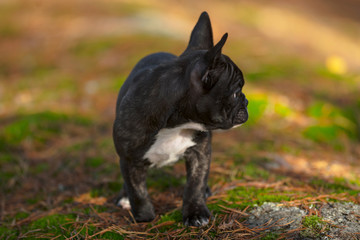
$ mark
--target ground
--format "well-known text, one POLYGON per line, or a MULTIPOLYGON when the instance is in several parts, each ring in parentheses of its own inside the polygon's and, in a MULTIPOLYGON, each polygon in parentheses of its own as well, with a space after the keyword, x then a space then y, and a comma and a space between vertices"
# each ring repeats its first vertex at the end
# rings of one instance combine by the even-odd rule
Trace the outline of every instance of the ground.
POLYGON ((33 238, 56 239, 122 239, 126 238, 179 239, 199 238, 210 239, 277 239, 281 238, 316 239, 360 239, 360 146, 360 101, 358 95, 360 88, 359 66, 360 60, 358 1, 353 0, 339 1, 256 1, 170 1, 98 1, 72 0, 56 1, 35 0, 27 1, 8 0, 0 2, 0 239, 33 238), (150 223, 134 223, 130 213, 113 204, 122 185, 118 161, 111 138, 116 96, 128 73, 140 58, 152 52, 165 51, 180 54, 185 49, 192 27, 203 10, 208 10, 213 24, 215 42, 227 31, 230 35, 223 51, 243 70, 246 82, 244 91, 249 101, 249 121, 238 129, 214 134, 212 163, 209 182, 214 195, 207 201, 213 217, 209 225, 199 229, 183 227, 181 220, 181 196, 186 179, 184 162, 150 172, 148 180, 149 191, 157 213, 156 219, 150 223))

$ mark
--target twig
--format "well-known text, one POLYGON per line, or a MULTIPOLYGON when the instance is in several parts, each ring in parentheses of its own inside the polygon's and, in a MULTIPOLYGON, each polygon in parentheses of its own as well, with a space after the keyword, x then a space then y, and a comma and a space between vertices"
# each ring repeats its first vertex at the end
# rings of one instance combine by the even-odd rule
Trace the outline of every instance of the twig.
POLYGON ((147 232, 148 232, 156 228, 158 228, 166 226, 172 225, 176 222, 174 221, 167 221, 162 223, 161 223, 152 227, 148 229, 147 228, 147 232))
POLYGON ((84 223, 80 230, 81 231, 79 231, 73 236, 67 239, 69 239, 70 240, 74 238, 81 233, 81 232, 88 223, 90 220, 90 219, 85 223, 84 223))
POLYGON ((248 214, 243 212, 243 211, 238 210, 226 207, 222 205, 217 205, 220 207, 231 212, 232 212, 245 216, 250 216, 248 214))

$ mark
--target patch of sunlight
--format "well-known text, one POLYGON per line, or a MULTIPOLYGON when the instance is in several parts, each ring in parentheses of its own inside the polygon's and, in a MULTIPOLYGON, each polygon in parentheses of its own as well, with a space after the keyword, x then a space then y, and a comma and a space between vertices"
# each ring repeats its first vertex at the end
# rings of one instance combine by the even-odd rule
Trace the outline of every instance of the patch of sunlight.
POLYGON ((347 65, 344 59, 338 56, 334 55, 333 55, 326 58, 326 67, 328 70, 328 71, 332 73, 341 75, 346 73, 347 71, 347 65))
POLYGON ((326 56, 333 55, 335 53, 352 62, 358 68, 360 61, 360 48, 356 40, 346 35, 340 30, 335 29, 330 25, 324 23, 311 16, 301 15, 301 13, 282 8, 278 8, 267 6, 257 4, 258 10, 257 19, 254 21, 257 28, 265 34, 273 38, 282 39, 282 40, 286 39, 294 44, 308 46, 326 56))
POLYGON ((354 181, 358 180, 357 173, 359 170, 343 162, 340 163, 335 160, 333 156, 312 156, 311 159, 307 157, 303 156, 297 156, 289 154, 285 154, 282 156, 286 162, 293 166, 293 171, 300 173, 304 173, 308 174, 312 176, 322 176, 328 178, 343 178, 350 181, 354 181))
POLYGON ((31 92, 27 91, 23 91, 21 92, 17 94, 16 93, 15 100, 15 104, 22 106, 25 106, 29 104, 33 101, 33 94, 31 92))

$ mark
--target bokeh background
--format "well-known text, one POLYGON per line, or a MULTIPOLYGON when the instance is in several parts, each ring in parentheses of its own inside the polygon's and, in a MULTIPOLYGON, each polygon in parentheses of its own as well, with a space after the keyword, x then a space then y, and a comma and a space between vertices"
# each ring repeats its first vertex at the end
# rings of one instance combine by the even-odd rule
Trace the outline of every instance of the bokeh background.
MULTIPOLYGON (((355 0, 254 1, 246 0, 205 1, 115 0, 92 1, 84 0, 47 1, 43 0, 0 0, 0 165, 1 235, 44 234, 51 237, 70 233, 81 225, 77 225, 64 233, 46 224, 52 221, 65 224, 70 219, 86 219, 94 208, 114 217, 116 221, 126 226, 128 213, 111 205, 122 185, 118 161, 112 142, 111 131, 117 93, 129 73, 138 60, 149 53, 164 51, 179 55, 185 49, 192 29, 202 11, 208 11, 212 22, 215 42, 219 40, 223 33, 228 32, 229 38, 223 50, 244 72, 246 83, 243 91, 249 100, 249 121, 239 129, 215 134, 213 142, 214 152, 210 183, 214 192, 222 192, 222 187, 233 182, 250 183, 254 181, 275 182, 282 179, 284 185, 302 187, 301 194, 344 194, 349 201, 355 201, 360 188, 360 15, 360 2, 355 0), (32 233, 37 227, 44 230, 32 233)), ((173 167, 151 172, 148 184, 158 212, 166 216, 181 204, 181 190, 186 178, 182 162, 173 167)), ((108 225, 99 218, 91 230, 93 234, 108 225)), ((257 192, 249 199, 244 199, 240 193, 233 195, 245 203, 260 199, 257 192)), ((286 196, 294 200, 298 195, 286 196)))

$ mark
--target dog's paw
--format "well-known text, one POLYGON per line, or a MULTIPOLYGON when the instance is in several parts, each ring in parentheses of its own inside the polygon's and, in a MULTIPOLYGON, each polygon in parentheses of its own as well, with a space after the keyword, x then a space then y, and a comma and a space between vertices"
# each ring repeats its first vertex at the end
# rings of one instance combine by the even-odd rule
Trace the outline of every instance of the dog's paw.
POLYGON ((132 213, 137 223, 138 222, 148 222, 152 221, 156 217, 154 209, 151 203, 149 202, 147 202, 147 203, 141 206, 138 206, 134 208, 136 209, 132 209, 132 213))
POLYGON ((123 208, 123 209, 130 210, 131 208, 129 199, 127 197, 123 197, 121 198, 117 201, 116 205, 123 208))
POLYGON ((208 218, 201 216, 191 216, 189 217, 184 221, 184 225, 187 226, 192 226, 199 227, 207 225, 209 222, 209 216, 208 218))
POLYGON ((183 215, 183 222, 185 226, 191 226, 200 227, 208 224, 211 216, 211 214, 206 205, 199 208, 192 209, 190 208, 186 211, 187 213, 184 212, 183 215))
POLYGON ((147 211, 145 212, 141 212, 137 214, 134 215, 134 217, 137 223, 138 222, 150 222, 155 219, 155 215, 154 211, 147 211))

